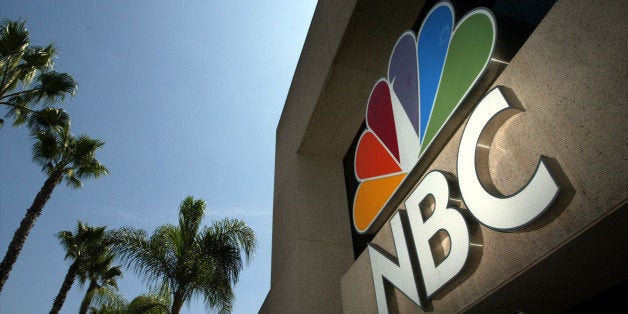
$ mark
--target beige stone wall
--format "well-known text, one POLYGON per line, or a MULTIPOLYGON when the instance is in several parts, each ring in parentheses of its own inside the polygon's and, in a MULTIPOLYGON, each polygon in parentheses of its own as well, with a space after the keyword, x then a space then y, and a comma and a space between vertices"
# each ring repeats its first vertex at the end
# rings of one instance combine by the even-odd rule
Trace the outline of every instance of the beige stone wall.
MULTIPOLYGON (((527 232, 501 233, 482 227, 483 255, 475 272, 441 299, 432 302, 436 312, 505 312, 520 309, 559 310, 595 293, 626 277, 627 220, 625 206, 628 193, 628 109, 626 95, 628 33, 624 21, 628 8, 619 1, 559 0, 495 83, 512 89, 525 111, 508 120, 495 136, 489 157, 490 173, 498 189, 505 194, 515 192, 523 186, 535 169, 541 154, 556 158, 575 192, 568 205, 543 227, 527 232)), ((277 131, 271 287, 260 313, 373 313, 376 308, 368 254, 363 254, 354 262, 342 165, 342 159, 363 120, 369 92, 377 78, 384 75, 390 52, 398 35, 412 26, 422 6, 414 1, 344 1, 322 0, 318 3, 277 131)), ((456 173, 456 159, 462 126, 429 168, 456 173)), ((393 253, 390 230, 386 224, 373 241, 393 253)), ((397 306, 401 312, 418 312, 417 307, 397 292, 397 306)))
POLYGON ((277 129, 273 229, 273 241, 271 287, 260 313, 336 313, 342 310, 340 280, 354 262, 342 160, 364 118, 365 104, 374 80, 384 72, 390 50, 400 32, 411 27, 421 7, 421 1, 347 1, 319 0, 277 129), (397 12, 383 17, 380 12, 397 12))

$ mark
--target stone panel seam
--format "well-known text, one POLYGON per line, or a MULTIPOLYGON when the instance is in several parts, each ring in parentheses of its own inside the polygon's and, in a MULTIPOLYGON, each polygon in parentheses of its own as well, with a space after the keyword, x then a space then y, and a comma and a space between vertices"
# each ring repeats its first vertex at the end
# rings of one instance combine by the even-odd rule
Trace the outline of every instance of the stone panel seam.
POLYGON ((353 245, 351 244, 339 242, 324 241, 312 239, 307 238, 299 236, 298 241, 303 241, 319 243, 323 244, 338 245, 348 246, 353 247, 353 245))
MULTIPOLYGON (((282 194, 285 186, 285 184, 289 177, 291 172, 295 166, 295 162, 296 158, 292 159, 287 169, 283 178, 279 178, 280 183, 279 185, 275 184, 274 186, 274 187, 278 188, 275 196, 275 191, 273 191, 273 206, 276 201, 275 197, 279 198, 282 194)), ((298 157, 298 154, 295 154, 295 157, 298 157)), ((277 178, 275 178, 275 182, 276 184, 277 178)))
POLYGON ((360 67, 359 67, 336 61, 334 61, 333 64, 333 66, 344 67, 360 71, 376 75, 379 74, 382 76, 386 75, 378 71, 375 71, 360 67))
MULTIPOLYGON (((292 256, 293 252, 298 249, 298 239, 295 243, 287 256, 288 256, 283 262, 277 275, 277 278, 281 277, 282 274, 285 269, 288 259, 292 256)), ((270 285, 270 290, 268 291, 273 291, 273 289, 276 285, 278 280, 274 280, 276 281, 270 285)))
POLYGON ((327 40, 325 41, 326 45, 325 50, 327 50, 329 54, 329 56, 333 56, 334 54, 332 50, 333 50, 330 42, 329 41, 330 37, 329 26, 329 21, 327 12, 327 8, 326 1, 322 1, 318 2, 321 3, 322 7, 322 16, 324 20, 323 22, 325 34, 327 40))

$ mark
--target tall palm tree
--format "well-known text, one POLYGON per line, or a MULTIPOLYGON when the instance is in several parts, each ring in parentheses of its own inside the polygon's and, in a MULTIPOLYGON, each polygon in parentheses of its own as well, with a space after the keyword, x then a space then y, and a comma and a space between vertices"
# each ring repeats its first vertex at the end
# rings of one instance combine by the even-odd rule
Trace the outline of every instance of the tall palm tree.
POLYGON ((39 132, 35 134, 36 141, 32 148, 33 161, 41 166, 48 177, 34 199, 32 204, 25 214, 9 245, 8 249, 0 265, 0 293, 1 291, 34 223, 41 213, 56 186, 64 179, 70 187, 77 188, 82 186, 81 179, 96 178, 108 173, 106 167, 101 164, 96 157, 96 151, 104 145, 102 141, 83 135, 75 138, 66 127, 60 130, 51 129, 39 132))
MULTIPOLYGON (((0 104, 10 107, 5 116, 13 118, 13 125, 18 126, 37 116, 40 111, 31 109, 30 105, 40 103, 47 107, 53 104, 64 100, 67 95, 74 95, 77 85, 73 78, 68 74, 53 71, 56 48, 52 44, 42 47, 30 45, 30 36, 24 21, 19 21, 4 20, 0 26, 0 104)), ((0 125, 4 122, 0 118, 0 125)))
POLYGON ((62 285, 55 299, 50 313, 58 313, 64 302, 68 292, 73 284, 76 276, 81 273, 86 266, 94 256, 96 254, 101 254, 102 250, 102 244, 105 233, 105 227, 92 227, 78 220, 75 234, 70 231, 62 231, 57 234, 61 244, 64 248, 66 252, 65 258, 73 260, 67 272, 62 285))
POLYGON ((87 265, 87 268, 83 279, 88 279, 90 282, 87 290, 81 303, 79 311, 80 314, 85 314, 89 308, 89 306, 96 290, 105 287, 112 287, 117 289, 117 278, 122 275, 121 266, 111 266, 114 256, 105 248, 104 253, 98 256, 87 265))
POLYGON ((208 227, 201 227, 201 221, 204 215, 205 203, 201 200, 194 200, 190 195, 180 204, 178 225, 167 224, 157 228, 149 239, 144 230, 125 227, 112 233, 112 249, 140 275, 144 277, 149 283, 165 285, 171 289, 172 297, 171 313, 178 313, 185 302, 190 300, 192 296, 202 296, 208 308, 223 312, 230 311, 233 298, 232 285, 236 283, 240 272, 243 266, 242 255, 249 261, 256 247, 255 233, 244 222, 233 219, 226 219, 214 222, 208 227))

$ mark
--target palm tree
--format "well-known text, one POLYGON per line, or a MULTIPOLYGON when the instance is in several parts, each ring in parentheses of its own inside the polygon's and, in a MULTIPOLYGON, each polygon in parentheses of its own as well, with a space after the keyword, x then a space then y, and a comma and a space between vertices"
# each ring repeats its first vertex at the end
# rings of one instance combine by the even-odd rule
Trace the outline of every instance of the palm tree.
MULTIPOLYGON (((69 74, 52 71, 56 54, 56 49, 53 44, 42 47, 30 45, 30 36, 24 21, 19 21, 4 20, 0 26, 0 104, 9 107, 6 117, 12 117, 14 126, 20 125, 37 116, 40 111, 31 109, 29 105, 41 103, 46 107, 64 100, 66 96, 75 94, 77 84, 69 74)), ((0 125, 4 122, 0 118, 0 125)))
POLYGON ((123 312, 128 303, 128 301, 120 294, 115 290, 108 287, 104 287, 96 290, 90 303, 89 314, 105 314, 114 313, 118 314, 123 312))
POLYGON ((50 313, 58 313, 64 302, 68 292, 73 284, 77 274, 81 273, 95 253, 100 254, 105 232, 105 227, 92 227, 78 220, 75 234, 70 231, 62 231, 57 234, 61 244, 64 248, 66 252, 65 259, 72 259, 73 261, 68 270, 62 285, 55 299, 50 313))
POLYGON ((66 127, 60 130, 53 129, 42 131, 35 134, 36 141, 32 148, 33 161, 41 166, 43 171, 47 174, 47 178, 21 222, 10 243, 7 251, 0 265, 0 293, 34 223, 41 213, 56 186, 64 179, 68 185, 74 188, 78 188, 82 186, 81 180, 107 174, 108 170, 96 159, 96 151, 105 144, 101 141, 84 135, 75 138, 66 127))
POLYGON ((183 303, 190 300, 192 296, 203 296, 207 308, 225 312, 230 311, 233 298, 232 284, 236 283, 243 265, 242 252, 248 262, 255 249, 256 243, 254 231, 242 221, 231 219, 213 222, 209 227, 201 227, 201 221, 204 215, 205 203, 201 200, 194 200, 190 195, 180 204, 178 225, 167 224, 157 228, 149 239, 144 230, 125 227, 112 233, 112 250, 141 276, 150 283, 165 285, 171 289, 172 297, 171 313, 179 313, 183 303))
POLYGON ((89 310, 89 314, 168 314, 171 302, 170 290, 161 288, 159 291, 150 291, 149 293, 138 296, 129 302, 121 295, 116 293, 114 290, 108 287, 104 287, 96 290, 94 296, 92 305, 89 310))
POLYGON ((169 314, 169 306, 171 301, 168 295, 164 296, 155 294, 145 294, 137 297, 132 300, 125 308, 123 313, 128 314, 169 314))
POLYGON ((111 266, 114 256, 106 249, 101 252, 107 252, 98 256, 88 264, 83 279, 89 279, 90 282, 87 290, 81 303, 79 313, 82 314, 86 314, 96 290, 105 287, 112 287, 117 289, 117 282, 116 278, 122 276, 121 266, 111 266))

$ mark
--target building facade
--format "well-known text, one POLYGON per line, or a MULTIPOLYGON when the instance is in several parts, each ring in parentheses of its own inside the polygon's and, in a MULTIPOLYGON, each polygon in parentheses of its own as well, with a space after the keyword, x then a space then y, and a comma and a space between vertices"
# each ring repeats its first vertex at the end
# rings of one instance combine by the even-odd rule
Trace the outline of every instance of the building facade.
MULTIPOLYGON (((365 120, 375 84, 383 77, 392 82, 389 63, 399 37, 409 30, 417 34, 437 1, 345 1, 319 0, 277 129, 274 196, 271 287, 260 313, 378 313, 377 287, 384 286, 386 311, 417 314, 424 311, 485 313, 548 312, 626 307, 626 280, 628 276, 628 119, 627 92, 628 6, 622 1, 559 0, 554 3, 535 1, 527 4, 536 8, 521 9, 515 1, 451 1, 458 22, 477 7, 486 7, 493 12, 497 31, 495 47, 486 66, 433 141, 385 203, 384 210, 375 220, 382 222, 367 232, 356 232, 353 210, 360 183, 355 176, 355 156, 362 132, 374 128, 365 120), (449 199, 466 223, 470 249, 461 268, 433 293, 415 255, 418 243, 400 246, 399 240, 411 242, 412 236, 395 236, 397 212, 410 212, 407 201, 431 172, 446 173, 451 186, 449 199), (460 168, 465 158, 473 158, 481 186, 498 200, 511 198, 527 188, 541 167, 546 166, 559 188, 542 212, 531 220, 512 228, 495 226, 481 217, 470 203, 471 196, 460 168), (515 111, 489 131, 483 131, 473 154, 461 148, 472 116, 487 95, 497 89, 502 91, 515 111), (409 286, 405 288, 387 272, 374 280, 373 256, 368 247, 376 247, 391 262, 403 269, 401 253, 407 255, 412 265, 397 274, 407 274, 409 286), (413 300, 412 291, 419 293, 413 300)), ((450 229, 443 227, 429 238, 430 255, 438 267, 458 252, 450 229)), ((512 204, 524 208, 541 196, 533 194, 512 204)), ((400 232, 411 234, 407 218, 401 217, 400 232)), ((426 224, 437 211, 429 209, 420 216, 426 224)))

